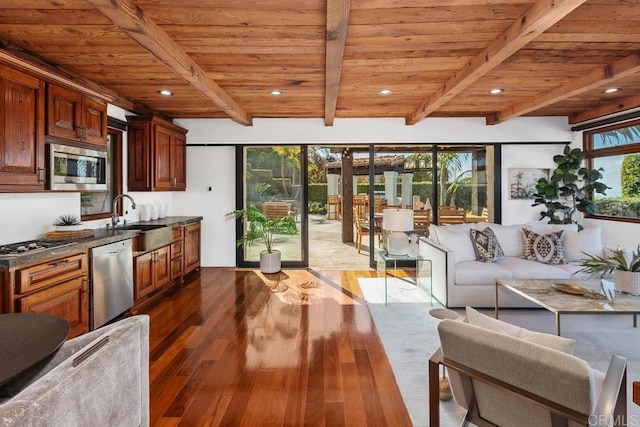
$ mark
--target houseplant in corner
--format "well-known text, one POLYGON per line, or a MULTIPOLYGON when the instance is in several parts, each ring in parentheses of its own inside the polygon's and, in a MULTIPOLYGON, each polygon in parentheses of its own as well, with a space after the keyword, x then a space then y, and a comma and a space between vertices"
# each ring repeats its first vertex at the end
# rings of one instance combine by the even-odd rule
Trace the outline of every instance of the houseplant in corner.
POLYGON ((274 219, 270 219, 266 216, 254 205, 250 205, 244 209, 236 210, 227 214, 237 219, 245 221, 245 232, 237 241, 237 247, 245 247, 251 245, 257 241, 263 243, 265 248, 260 254, 260 270, 264 273, 275 273, 280 271, 281 267, 281 252, 273 247, 274 241, 276 234, 284 234, 295 235, 298 231, 294 217, 290 215, 274 219))
MULTIPOLYGON (((601 171, 604 169, 591 169, 580 166, 587 155, 579 148, 571 149, 567 144, 562 155, 556 155, 553 159, 557 166, 549 179, 541 178, 536 185, 533 206, 544 205, 546 209, 540 212, 540 220, 548 217, 550 224, 566 224, 577 223, 572 216, 577 212, 590 213, 595 213, 594 204, 592 200, 592 193, 604 194, 609 187, 598 180, 603 178, 601 171)), ((579 229, 583 228, 578 224, 579 229)))
POLYGON ((588 273, 592 275, 598 275, 602 276, 613 272, 615 285, 617 290, 635 295, 640 295, 640 244, 636 251, 626 251, 620 248, 613 250, 611 255, 607 256, 588 255, 581 262, 584 268, 579 271, 588 273))

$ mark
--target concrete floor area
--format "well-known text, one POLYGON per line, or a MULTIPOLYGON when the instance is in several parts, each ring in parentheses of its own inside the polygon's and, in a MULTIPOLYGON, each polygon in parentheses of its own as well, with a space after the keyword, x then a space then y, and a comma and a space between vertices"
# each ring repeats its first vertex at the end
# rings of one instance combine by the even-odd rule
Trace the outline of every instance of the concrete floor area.
POLYGON ((343 244, 341 235, 342 223, 338 220, 328 220, 325 216, 317 215, 310 215, 309 220, 309 231, 310 235, 309 244, 309 267, 316 269, 357 270, 369 270, 369 255, 368 236, 364 236, 362 249, 360 254, 357 253, 354 243, 343 244))
MULTIPOLYGON (((356 251, 354 243, 342 243, 342 222, 334 219, 327 219, 325 215, 309 215, 309 267, 320 270, 369 270, 369 236, 364 236, 360 254, 356 251)), ((274 248, 282 251, 282 259, 294 260, 300 258, 300 249, 302 236, 298 233, 295 237, 284 234, 276 234, 274 241, 274 248)), ((257 243, 247 248, 247 259, 258 260, 264 246, 257 243)))
MULTIPOLYGON (((360 255, 356 251, 354 243, 342 243, 341 230, 341 221, 327 218, 323 215, 310 215, 309 220, 309 267, 316 269, 351 270, 369 270, 369 255, 368 236, 364 236, 360 255)), ((277 234, 274 240, 274 248, 282 251, 282 259, 294 260, 300 258, 301 235, 290 236, 282 234, 277 234)), ((256 243, 247 249, 247 259, 258 260, 260 251, 264 249, 264 245, 256 243)))

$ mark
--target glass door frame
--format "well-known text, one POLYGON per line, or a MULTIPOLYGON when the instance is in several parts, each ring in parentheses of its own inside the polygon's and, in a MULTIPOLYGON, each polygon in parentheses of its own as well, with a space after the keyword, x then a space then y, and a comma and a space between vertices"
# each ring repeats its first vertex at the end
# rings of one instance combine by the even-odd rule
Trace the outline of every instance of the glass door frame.
MULTIPOLYGON (((300 147, 300 168, 301 166, 300 182, 302 194, 302 199, 299 207, 300 223, 301 253, 301 259, 294 261, 283 259, 281 262, 282 268, 304 268, 308 267, 309 258, 308 225, 308 162, 307 149, 308 145, 302 144, 244 144, 246 145, 236 145, 236 209, 243 209, 245 201, 245 165, 244 156, 245 148, 252 147, 266 148, 280 146, 300 147)), ((259 261, 251 261, 245 260, 245 252, 242 247, 236 247, 236 265, 241 268, 259 268, 259 261)), ((240 238, 244 232, 242 220, 236 221, 236 239, 240 238)))

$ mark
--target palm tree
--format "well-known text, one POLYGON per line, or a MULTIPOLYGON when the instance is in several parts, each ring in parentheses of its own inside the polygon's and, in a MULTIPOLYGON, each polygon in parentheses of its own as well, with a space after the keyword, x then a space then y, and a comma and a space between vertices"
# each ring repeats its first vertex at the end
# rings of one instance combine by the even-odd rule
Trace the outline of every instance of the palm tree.
POLYGON ((451 203, 455 202, 455 193, 458 187, 458 181, 464 178, 469 171, 463 171, 463 159, 466 154, 462 153, 457 153, 450 152, 446 153, 438 153, 438 160, 439 182, 440 189, 439 198, 439 205, 443 206, 447 205, 447 196, 452 196, 453 201, 451 203), (449 176, 455 176, 455 180, 450 183, 449 176))

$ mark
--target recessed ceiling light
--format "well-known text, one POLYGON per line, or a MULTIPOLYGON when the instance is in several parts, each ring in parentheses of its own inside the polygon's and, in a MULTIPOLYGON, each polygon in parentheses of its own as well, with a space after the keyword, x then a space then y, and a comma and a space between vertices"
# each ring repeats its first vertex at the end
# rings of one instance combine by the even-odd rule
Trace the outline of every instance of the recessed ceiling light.
POLYGON ((272 96, 280 96, 284 93, 282 91, 278 90, 272 90, 268 93, 272 96))
POLYGON ((172 91, 165 89, 161 89, 163 90, 159 90, 158 93, 163 96, 172 96, 174 95, 172 91))
POLYGON ((618 91, 620 89, 618 88, 609 88, 604 90, 604 93, 613 93, 618 91))
POLYGON ((383 89, 378 92, 378 94, 381 96, 387 96, 391 94, 392 94, 392 90, 388 89, 383 89))
POLYGON ((494 88, 489 91, 490 94, 499 94, 503 92, 504 90, 505 89, 498 88, 494 88))

